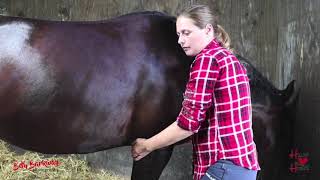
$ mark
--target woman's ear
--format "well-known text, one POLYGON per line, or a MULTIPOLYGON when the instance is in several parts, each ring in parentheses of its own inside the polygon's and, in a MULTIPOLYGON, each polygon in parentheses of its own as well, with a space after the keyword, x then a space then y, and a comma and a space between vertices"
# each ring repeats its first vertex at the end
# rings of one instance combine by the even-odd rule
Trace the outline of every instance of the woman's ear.
POLYGON ((206 34, 208 34, 213 33, 214 35, 213 31, 214 31, 212 24, 207 24, 205 28, 206 30, 206 34))

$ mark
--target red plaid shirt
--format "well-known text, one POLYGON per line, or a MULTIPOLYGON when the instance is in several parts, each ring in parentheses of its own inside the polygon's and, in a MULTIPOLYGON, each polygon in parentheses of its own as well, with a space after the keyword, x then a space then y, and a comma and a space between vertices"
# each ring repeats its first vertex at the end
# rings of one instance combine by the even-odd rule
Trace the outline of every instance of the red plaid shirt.
POLYGON ((196 133, 192 136, 193 148, 194 178, 196 180, 201 178, 210 166, 220 159, 226 159, 230 160, 237 165, 254 170, 260 170, 256 154, 256 146, 253 140, 252 119, 252 115, 249 80, 246 74, 246 70, 240 63, 234 55, 220 45, 217 41, 213 40, 197 55, 191 66, 189 78, 184 95, 184 100, 182 104, 182 109, 177 119, 178 125, 182 128, 196 133))

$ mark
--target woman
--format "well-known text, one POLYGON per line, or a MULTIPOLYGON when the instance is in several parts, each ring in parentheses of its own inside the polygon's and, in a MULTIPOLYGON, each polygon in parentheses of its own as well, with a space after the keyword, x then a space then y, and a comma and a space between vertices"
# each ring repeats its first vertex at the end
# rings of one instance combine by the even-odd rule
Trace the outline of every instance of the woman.
POLYGON ((217 24, 213 14, 207 6, 200 5, 196 5, 184 10, 177 18, 176 27, 178 38, 178 42, 188 56, 195 56, 195 59, 190 68, 189 80, 187 84, 182 105, 182 109, 175 122, 156 135, 148 139, 139 138, 133 143, 132 150, 132 156, 136 161, 141 159, 154 150, 173 144, 192 135, 194 172, 193 178, 196 180, 216 179, 233 180, 251 180, 256 179, 257 172, 260 168, 257 160, 256 151, 256 146, 253 140, 252 119, 252 112, 249 81, 245 69, 236 58, 229 49, 230 41, 228 34, 217 24))

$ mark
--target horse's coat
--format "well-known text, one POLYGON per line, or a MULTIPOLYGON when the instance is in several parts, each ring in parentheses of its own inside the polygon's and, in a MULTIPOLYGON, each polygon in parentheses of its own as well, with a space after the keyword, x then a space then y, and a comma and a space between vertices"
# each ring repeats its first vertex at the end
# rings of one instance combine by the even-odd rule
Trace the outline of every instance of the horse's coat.
MULTIPOLYGON (((27 86, 27 90, 22 100, 27 102, 27 98, 33 98, 38 92, 45 93, 50 93, 49 91, 53 88, 54 84, 52 80, 49 75, 49 69, 43 66, 41 54, 34 48, 28 44, 33 27, 28 24, 21 22, 14 22, 0 26, 0 39, 2 39, 0 46, 1 61, 0 62, 0 68, 7 69, 5 68, 13 67, 19 72, 25 77, 24 82, 25 86, 27 86)), ((8 82, 1 82, 4 83, 10 83, 8 82)))

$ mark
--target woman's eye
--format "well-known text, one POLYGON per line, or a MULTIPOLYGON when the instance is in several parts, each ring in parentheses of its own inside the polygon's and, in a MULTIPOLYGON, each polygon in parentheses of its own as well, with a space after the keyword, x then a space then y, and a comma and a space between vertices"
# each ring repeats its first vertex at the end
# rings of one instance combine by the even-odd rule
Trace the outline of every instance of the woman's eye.
POLYGON ((190 34, 190 32, 184 32, 185 37, 186 36, 189 36, 190 34))

